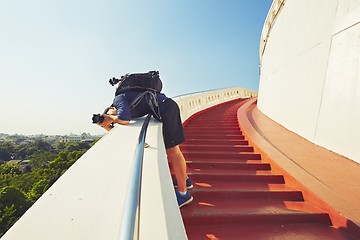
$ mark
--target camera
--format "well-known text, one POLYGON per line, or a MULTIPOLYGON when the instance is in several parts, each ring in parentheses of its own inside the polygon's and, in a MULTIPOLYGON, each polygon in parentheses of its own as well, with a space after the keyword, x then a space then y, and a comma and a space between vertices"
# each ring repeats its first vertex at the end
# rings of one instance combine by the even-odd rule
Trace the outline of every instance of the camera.
POLYGON ((93 114, 92 120, 93 122, 91 123, 102 123, 104 121, 104 117, 102 115, 98 114, 93 114))
POLYGON ((118 79, 114 77, 110 79, 109 82, 112 86, 116 85, 117 83, 121 81, 121 79, 118 79))

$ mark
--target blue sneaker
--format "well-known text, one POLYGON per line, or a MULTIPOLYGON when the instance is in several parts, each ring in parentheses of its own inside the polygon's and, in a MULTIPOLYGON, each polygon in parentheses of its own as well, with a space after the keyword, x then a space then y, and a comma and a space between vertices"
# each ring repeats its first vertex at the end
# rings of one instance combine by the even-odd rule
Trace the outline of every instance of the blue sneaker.
MULTIPOLYGON (((193 187, 192 183, 189 177, 186 179, 186 186, 188 190, 192 189, 193 187)), ((178 187, 178 185, 176 179, 174 179, 173 182, 174 187, 178 187)))
POLYGON ((192 202, 193 198, 189 192, 190 191, 186 191, 186 193, 184 195, 182 194, 178 191, 176 191, 176 195, 178 203, 179 208, 181 208, 181 207, 186 205, 192 202))

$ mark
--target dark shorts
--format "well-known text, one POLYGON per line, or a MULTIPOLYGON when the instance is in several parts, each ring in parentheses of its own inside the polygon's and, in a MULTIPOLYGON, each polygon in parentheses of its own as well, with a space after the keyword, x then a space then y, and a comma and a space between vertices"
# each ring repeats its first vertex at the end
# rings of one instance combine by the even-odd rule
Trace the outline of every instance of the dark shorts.
POLYGON ((161 114, 163 125, 163 136, 166 150, 180 144, 185 141, 184 133, 182 124, 180 116, 180 111, 178 106, 176 102, 169 98, 165 100, 164 104, 164 108, 161 114))

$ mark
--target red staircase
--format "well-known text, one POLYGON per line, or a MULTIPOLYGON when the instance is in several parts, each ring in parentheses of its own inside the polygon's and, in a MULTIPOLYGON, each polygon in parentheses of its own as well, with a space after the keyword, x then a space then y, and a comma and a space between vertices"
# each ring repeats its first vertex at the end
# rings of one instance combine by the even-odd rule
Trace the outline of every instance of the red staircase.
POLYGON ((333 240, 344 239, 355 239, 343 231, 332 226, 330 218, 327 213, 303 200, 302 192, 287 186, 282 175, 272 173, 270 164, 263 161, 261 155, 254 152, 254 148, 244 138, 237 122, 237 110, 243 103, 242 99, 220 105, 201 113, 187 121, 184 125, 186 141, 180 146, 187 161, 188 173, 195 187, 190 191, 194 198, 192 203, 183 207, 181 211, 187 234, 190 240, 205 239, 219 240, 228 239, 307 239, 329 239, 333 240))

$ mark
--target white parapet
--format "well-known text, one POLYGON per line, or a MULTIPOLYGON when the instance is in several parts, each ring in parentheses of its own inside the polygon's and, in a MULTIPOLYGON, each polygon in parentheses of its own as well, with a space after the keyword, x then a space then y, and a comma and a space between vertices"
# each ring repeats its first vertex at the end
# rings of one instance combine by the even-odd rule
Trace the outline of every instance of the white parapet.
MULTIPOLYGON (((81 239, 92 240, 114 240, 119 238, 119 234, 124 203, 128 185, 134 154, 140 131, 144 118, 140 118, 126 126, 118 125, 109 132, 90 149, 69 169, 64 174, 15 224, 1 239, 6 240, 77 240, 81 239)), ((146 138, 149 147, 144 150, 140 215, 139 239, 171 239, 178 240, 187 239, 185 230, 177 204, 162 137, 162 123, 152 119, 149 125, 146 138)), ((257 93, 240 88, 231 88, 186 95, 175 98, 182 110, 182 115, 184 120, 192 114, 217 104, 238 98, 254 97, 257 93)))
POLYGON ((209 91, 190 94, 179 96, 173 99, 178 103, 181 113, 182 120, 183 122, 195 113, 218 104, 232 100, 240 98, 246 98, 253 97, 257 96, 257 92, 250 90, 238 87, 232 87, 234 88, 229 88, 209 91))

